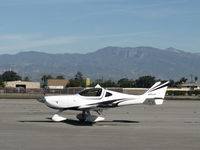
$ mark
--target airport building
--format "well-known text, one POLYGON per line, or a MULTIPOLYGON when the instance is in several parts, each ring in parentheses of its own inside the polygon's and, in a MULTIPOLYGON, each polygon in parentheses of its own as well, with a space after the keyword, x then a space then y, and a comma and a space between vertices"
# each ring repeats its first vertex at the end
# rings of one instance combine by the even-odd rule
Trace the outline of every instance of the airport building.
POLYGON ((181 86, 182 89, 191 90, 200 90, 200 83, 183 83, 181 86))
POLYGON ((9 82, 4 82, 6 88, 16 88, 20 87, 26 89, 39 89, 40 87, 40 82, 35 82, 21 81, 7 81, 9 82))
POLYGON ((67 85, 69 82, 69 80, 61 79, 48 79, 47 82, 47 88, 50 89, 64 89, 67 85))

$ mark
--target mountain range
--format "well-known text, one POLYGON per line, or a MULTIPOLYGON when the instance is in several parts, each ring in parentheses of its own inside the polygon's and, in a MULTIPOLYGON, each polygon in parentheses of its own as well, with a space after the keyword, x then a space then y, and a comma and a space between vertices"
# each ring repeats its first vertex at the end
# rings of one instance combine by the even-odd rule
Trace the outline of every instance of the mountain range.
POLYGON ((148 75, 154 76, 161 79, 179 79, 182 77, 189 77, 191 74, 195 76, 200 76, 200 53, 191 53, 180 50, 173 48, 161 49, 150 47, 113 47, 109 46, 98 50, 97 51, 84 54, 72 54, 68 53, 60 54, 51 54, 39 52, 21 52, 13 55, 7 54, 0 55, 0 74, 7 70, 11 69, 17 73, 22 76, 29 76, 31 80, 39 81, 43 74, 49 74, 53 76, 63 75, 67 78, 72 78, 78 70, 83 73, 84 77, 90 77, 91 79, 95 79, 99 78, 116 80, 124 77, 129 78, 135 79, 141 76, 148 75))

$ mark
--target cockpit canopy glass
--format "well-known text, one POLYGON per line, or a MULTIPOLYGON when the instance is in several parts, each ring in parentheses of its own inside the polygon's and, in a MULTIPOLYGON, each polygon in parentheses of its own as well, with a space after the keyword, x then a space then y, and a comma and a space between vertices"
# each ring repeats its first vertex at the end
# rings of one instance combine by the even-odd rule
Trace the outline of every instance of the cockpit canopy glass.
POLYGON ((80 92, 79 95, 84 96, 90 96, 92 97, 97 96, 95 97, 101 96, 102 90, 101 88, 92 88, 90 89, 86 89, 80 92))

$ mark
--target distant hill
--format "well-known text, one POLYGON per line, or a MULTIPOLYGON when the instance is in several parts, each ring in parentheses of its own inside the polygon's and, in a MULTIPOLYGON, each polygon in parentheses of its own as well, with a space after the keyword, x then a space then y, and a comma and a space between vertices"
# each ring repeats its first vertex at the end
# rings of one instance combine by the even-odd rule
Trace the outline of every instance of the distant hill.
POLYGON ((188 77, 192 74, 196 76, 200 76, 200 53, 190 53, 175 49, 176 48, 168 48, 164 50, 151 47, 106 47, 97 51, 85 54, 50 54, 38 52, 23 52, 13 55, 3 54, 5 55, 0 55, 0 74, 7 70, 11 69, 23 76, 29 76, 33 80, 40 80, 41 76, 45 74, 50 74, 54 76, 59 75, 64 75, 68 78, 73 76, 77 71, 81 71, 85 77, 89 77, 93 79, 99 78, 110 79, 119 79, 125 77, 132 78, 136 78, 140 76, 146 75, 150 75, 155 76, 162 79, 178 79, 182 77, 188 77))

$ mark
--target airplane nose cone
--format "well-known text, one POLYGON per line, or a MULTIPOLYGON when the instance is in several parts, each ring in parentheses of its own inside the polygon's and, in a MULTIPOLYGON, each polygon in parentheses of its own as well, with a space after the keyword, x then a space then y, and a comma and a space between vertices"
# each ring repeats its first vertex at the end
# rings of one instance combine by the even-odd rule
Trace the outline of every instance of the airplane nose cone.
POLYGON ((46 99, 44 97, 43 98, 39 98, 36 100, 42 103, 45 103, 46 99))

